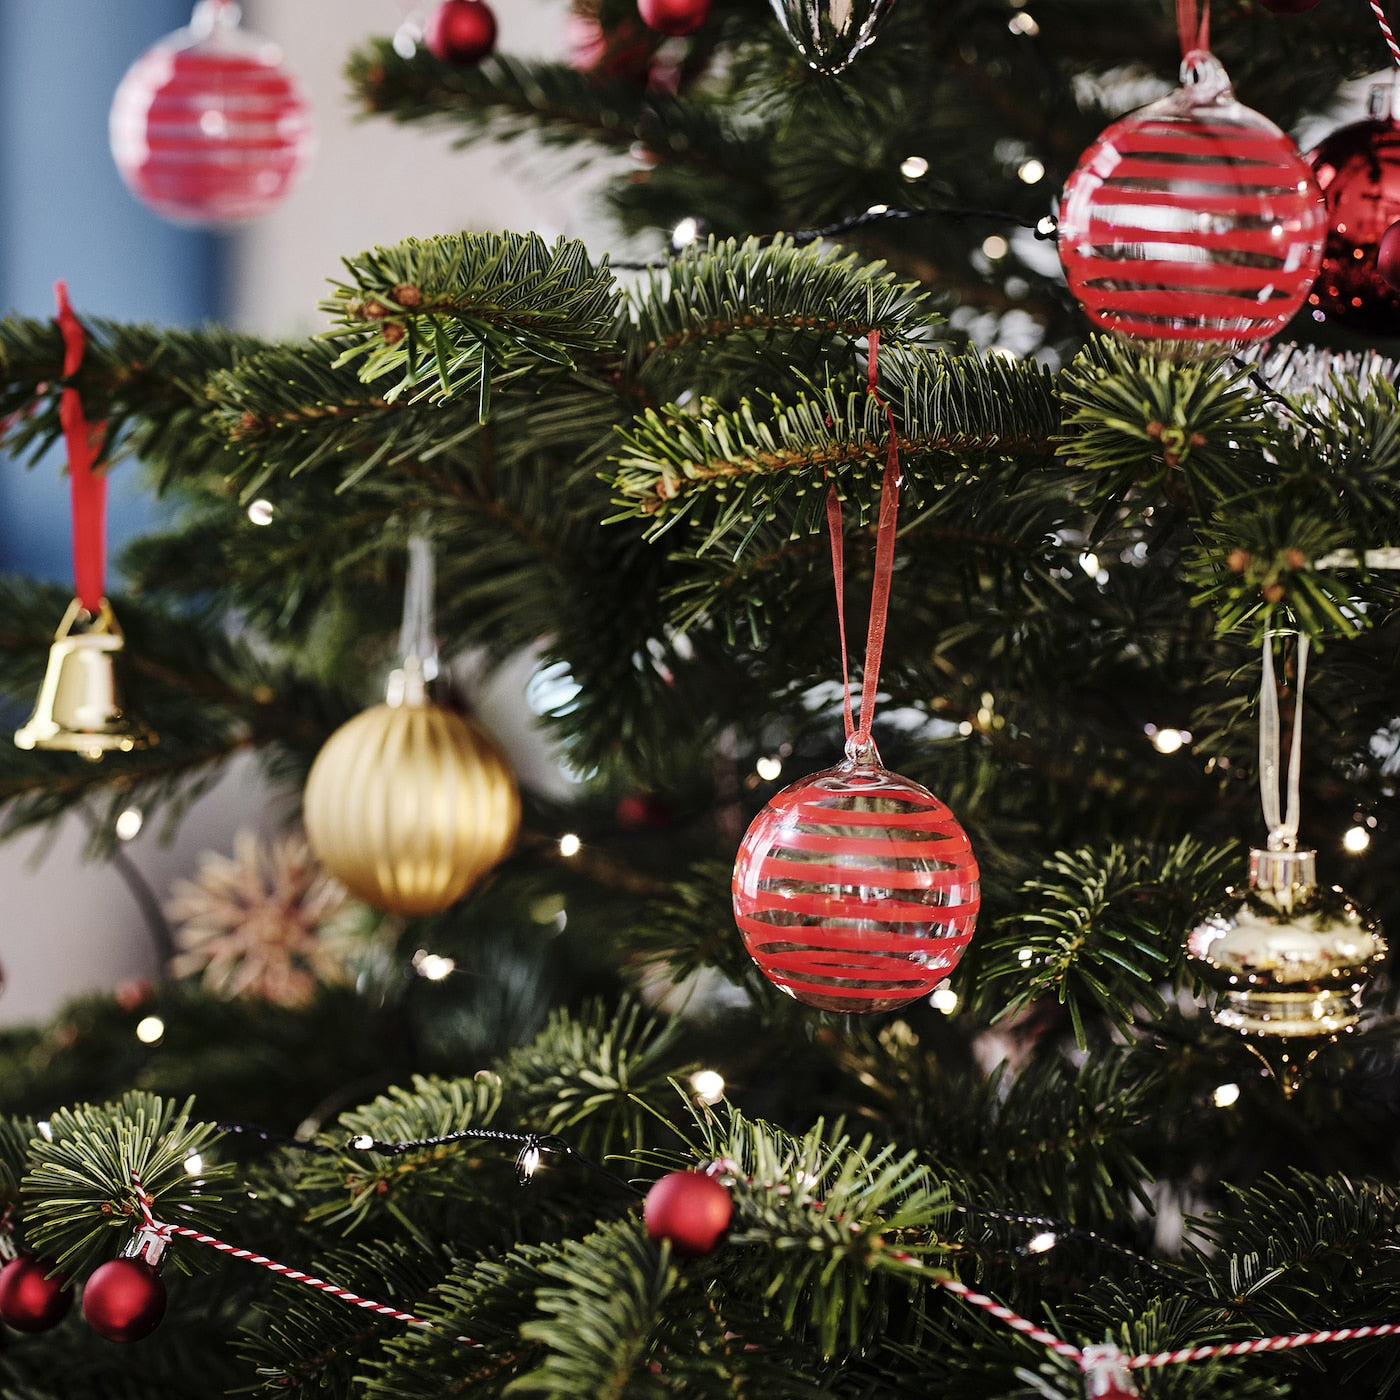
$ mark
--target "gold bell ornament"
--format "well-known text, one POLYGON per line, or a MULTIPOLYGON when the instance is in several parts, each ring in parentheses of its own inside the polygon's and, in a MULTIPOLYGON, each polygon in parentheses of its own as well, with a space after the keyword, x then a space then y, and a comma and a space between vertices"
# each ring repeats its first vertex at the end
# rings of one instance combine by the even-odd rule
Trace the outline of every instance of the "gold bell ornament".
POLYGON ((514 776, 500 747, 480 725, 431 701, 427 688, 438 668, 431 621, 433 566, 426 539, 411 538, 400 668, 391 674, 386 701, 356 716, 333 733, 312 765, 304 796, 304 819, 309 842, 318 859, 362 901, 388 912, 412 917, 447 909, 509 852, 517 832, 521 810, 514 776))
POLYGON ((106 598, 101 598, 95 616, 76 598, 70 603, 50 649, 46 671, 32 715, 14 735, 15 746, 28 751, 37 748, 77 752, 92 761, 111 751, 129 752, 155 742, 155 736, 129 715, 121 693, 117 660, 124 647, 124 637, 106 598))
MULTIPOLYGON (((71 487, 75 594, 57 631, 33 714, 13 736, 17 748, 71 751, 96 761, 109 751, 129 752, 156 743, 156 735, 130 716, 121 695, 118 668, 125 642, 105 594, 105 474, 96 469, 105 425, 87 421, 78 391, 69 383, 60 394, 60 418, 67 450, 71 487)), ((85 333, 69 302, 64 282, 57 283, 58 323, 65 343, 64 376, 68 381, 78 372, 85 350, 85 333)))
POLYGON ((1321 1045, 1355 1029, 1361 1012, 1361 995, 1388 952, 1378 919, 1337 888, 1318 885, 1315 851, 1298 846, 1301 709, 1308 650, 1307 637, 1299 636, 1293 739, 1289 765, 1287 812, 1282 811, 1279 789, 1279 733, 1278 696, 1269 635, 1265 637, 1260 729, 1261 793, 1269 835, 1266 848, 1251 850, 1248 886, 1227 889, 1225 905, 1203 918, 1187 937, 1190 967, 1218 994, 1212 1012, 1216 1023, 1244 1035, 1250 1048, 1276 1076, 1287 1095, 1299 1086, 1302 1071, 1321 1045))

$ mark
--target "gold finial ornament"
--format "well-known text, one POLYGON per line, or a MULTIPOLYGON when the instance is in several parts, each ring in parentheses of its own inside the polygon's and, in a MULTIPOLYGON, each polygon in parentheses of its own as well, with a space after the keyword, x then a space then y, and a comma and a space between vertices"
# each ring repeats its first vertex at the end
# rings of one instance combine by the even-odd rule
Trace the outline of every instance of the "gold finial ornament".
POLYGON ((96 613, 89 612, 76 597, 69 605, 51 647, 46 671, 32 715, 14 735, 17 748, 71 751, 95 761, 110 751, 128 752, 155 744, 157 736, 127 712, 120 687, 119 658, 124 649, 124 637, 107 599, 103 597, 96 613))

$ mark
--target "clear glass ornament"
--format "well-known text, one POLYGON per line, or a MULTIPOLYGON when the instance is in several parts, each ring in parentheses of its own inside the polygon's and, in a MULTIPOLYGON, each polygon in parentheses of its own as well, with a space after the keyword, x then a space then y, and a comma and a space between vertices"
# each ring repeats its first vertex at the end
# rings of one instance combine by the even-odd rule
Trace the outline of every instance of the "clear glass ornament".
POLYGON ((968 838, 950 810, 927 789, 882 767, 872 745, 840 765, 799 781, 776 795, 750 825, 740 847, 733 880, 733 909, 747 949, 769 981, 806 1005, 842 1012, 874 1012, 894 1009, 931 992, 956 966, 973 932, 980 903, 978 868, 968 838))
POLYGON ((1182 86, 1164 99, 1112 123, 1085 153, 1065 186, 1060 205, 1059 253, 1071 289, 1094 326, 1177 359, 1219 356, 1277 333, 1301 307, 1321 264, 1327 221, 1321 193, 1295 143, 1272 122, 1236 101, 1225 70, 1209 52, 1197 50, 1182 63, 1182 86))
POLYGON ((878 26, 894 0, 769 0, 785 34, 812 68, 827 75, 834 75, 843 71, 860 51, 873 41, 878 26))

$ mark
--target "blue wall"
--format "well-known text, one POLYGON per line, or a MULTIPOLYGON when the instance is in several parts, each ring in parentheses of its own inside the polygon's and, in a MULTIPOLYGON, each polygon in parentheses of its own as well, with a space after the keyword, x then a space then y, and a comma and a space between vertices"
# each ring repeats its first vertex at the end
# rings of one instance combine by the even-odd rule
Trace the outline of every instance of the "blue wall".
MULTIPOLYGON (((0 311, 48 318, 53 314, 53 282, 65 277, 78 314, 187 326, 220 316, 221 249, 219 236, 176 229, 143 209, 121 184, 107 148, 107 115, 112 95, 126 67, 158 38, 188 22, 193 0, 0 0, 0 311)), ((63 581, 71 579, 67 486, 57 452, 32 472, 0 456, 0 568, 63 581)), ((114 470, 109 488, 109 553, 115 558, 123 541, 158 518, 160 507, 141 487, 139 468, 128 462, 114 470)))

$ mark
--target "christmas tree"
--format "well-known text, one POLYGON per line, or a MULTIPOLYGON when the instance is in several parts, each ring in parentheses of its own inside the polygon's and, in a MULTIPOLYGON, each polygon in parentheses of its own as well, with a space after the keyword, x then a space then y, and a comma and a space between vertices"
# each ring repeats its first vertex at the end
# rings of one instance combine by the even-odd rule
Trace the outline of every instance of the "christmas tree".
MULTIPOLYGON (((631 153, 606 195, 628 258, 523 232, 461 232, 348 255, 320 336, 294 343, 70 318, 0 322, 0 414, 8 453, 140 458, 179 513, 128 550, 110 631, 93 596, 76 615, 97 668, 125 663, 129 706, 90 723, 42 696, 25 747, 0 747, 8 833, 84 808, 109 855, 128 806, 172 817, 230 755, 253 748, 304 803, 316 865, 297 835, 210 861, 177 890, 171 980, 87 1001, 0 1044, 0 1187, 14 1260, 0 1276, 6 1397, 462 1396, 1378 1397, 1400 1378, 1395 1020, 1374 919, 1396 920, 1397 594, 1387 552, 1400 543, 1400 419, 1385 335, 1400 333, 1384 233, 1387 119, 1363 133, 1373 237, 1321 199, 1285 137, 1230 105, 1195 15, 1141 0, 752 6, 577 0, 572 64, 491 57, 479 0, 447 0, 471 11, 458 47, 400 32, 351 55, 348 76, 368 113, 499 141, 530 131, 577 154, 631 153), (570 776, 567 798, 520 791, 491 737, 461 714, 481 674, 531 655, 533 700, 570 776), (1110 197, 1103 163, 1054 198, 1105 126, 1174 90, 1181 54, 1199 103, 1145 147, 1141 123, 1113 138, 1141 182, 1110 197), (842 704, 842 642, 867 693, 842 704), (86 1285, 80 1318, 55 1271, 86 1285)), ((1387 55, 1366 5, 1222 4, 1209 43, 1246 105, 1289 131, 1387 55)), ((35 707, 68 591, 5 576, 0 680, 18 718, 35 707)))

